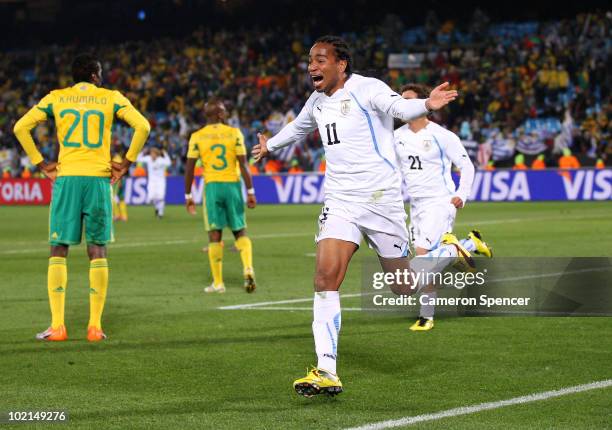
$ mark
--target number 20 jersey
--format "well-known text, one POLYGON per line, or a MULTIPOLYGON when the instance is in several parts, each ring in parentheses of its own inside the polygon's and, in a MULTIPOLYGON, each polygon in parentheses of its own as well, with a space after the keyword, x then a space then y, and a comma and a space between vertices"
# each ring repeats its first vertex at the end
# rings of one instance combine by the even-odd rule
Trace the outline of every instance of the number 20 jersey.
POLYGON ((110 156, 111 129, 115 118, 123 119, 129 116, 134 116, 145 121, 128 100, 120 92, 98 87, 90 83, 81 82, 71 87, 52 91, 41 100, 28 114, 36 116, 35 120, 40 123, 47 119, 54 118, 59 145, 58 168, 58 176, 97 176, 106 177, 110 176, 110 156))
POLYGON ((329 97, 323 93, 313 92, 297 118, 278 134, 268 141, 268 149, 275 150, 318 128, 326 155, 325 192, 325 200, 334 199, 343 201, 367 203, 380 203, 401 202, 401 179, 394 149, 393 126, 393 117, 388 113, 392 105, 402 98, 381 80, 352 74, 342 87, 329 97))
POLYGON ((191 135, 189 142, 187 157, 195 159, 199 158, 202 160, 204 171, 203 175, 205 179, 206 183, 215 182, 237 182, 240 180, 239 171, 237 168, 237 156, 242 155, 246 155, 243 133, 237 128, 220 123, 205 126, 191 135))

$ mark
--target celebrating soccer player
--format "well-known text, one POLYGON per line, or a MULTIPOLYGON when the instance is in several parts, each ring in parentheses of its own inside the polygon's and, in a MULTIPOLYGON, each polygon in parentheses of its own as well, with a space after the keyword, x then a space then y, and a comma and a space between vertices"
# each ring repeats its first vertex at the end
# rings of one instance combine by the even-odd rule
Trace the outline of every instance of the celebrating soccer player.
POLYGON ((213 278, 212 284, 203 290, 208 293, 225 293, 222 273, 223 247, 221 242, 223 229, 228 226, 234 234, 236 247, 239 251, 243 266, 244 287, 247 292, 253 292, 256 288, 252 257, 252 242, 246 234, 246 225, 239 171, 247 188, 247 206, 252 209, 257 205, 250 172, 247 165, 244 138, 240 130, 224 124, 227 112, 223 103, 218 100, 211 100, 205 106, 206 126, 192 134, 190 138, 185 171, 185 195, 186 207, 189 213, 195 214, 195 205, 191 191, 194 175, 194 170, 198 157, 202 160, 204 167, 203 179, 205 183, 204 213, 205 223, 209 238, 209 261, 213 278))
POLYGON ((153 203, 155 210, 155 215, 158 219, 162 219, 164 215, 166 187, 166 170, 171 164, 170 156, 164 151, 154 147, 150 150, 148 155, 139 155, 137 162, 141 162, 147 166, 147 174, 148 178, 147 187, 147 203, 153 203))
MULTIPOLYGON (((342 392, 342 385, 336 371, 336 363, 341 317, 339 290, 352 256, 359 246, 362 237, 377 252, 383 271, 410 270, 408 233, 405 222, 407 218, 401 194, 401 177, 396 160, 393 135, 393 117, 407 121, 444 107, 458 96, 456 91, 447 90, 448 84, 443 84, 434 89, 427 99, 405 100, 381 81, 353 73, 351 53, 346 43, 339 37, 325 36, 318 39, 310 50, 308 70, 315 90, 309 98, 297 118, 286 126, 275 136, 268 140, 261 134, 252 154, 258 159, 277 149, 290 144, 318 128, 322 139, 326 157, 325 202, 319 220, 319 232, 317 236, 313 330, 318 363, 306 376, 293 382, 297 393, 309 397, 320 393, 335 394, 342 392)), ((470 257, 454 237, 449 237, 432 257, 470 257)), ((426 285, 406 285, 393 287, 394 292, 409 295, 426 285)), ((437 271, 448 261, 434 258, 427 271, 437 271)))
MULTIPOLYGON (((438 246, 444 239, 444 234, 452 232, 457 210, 464 207, 470 193, 474 176, 474 167, 457 135, 434 122, 428 120, 427 115, 423 115, 395 130, 395 142, 401 170, 407 185, 410 198, 410 227, 411 239, 417 256, 425 255, 438 246), (451 175, 451 168, 453 164, 460 170, 460 186, 456 190, 451 175)), ((461 243, 468 251, 492 257, 491 248, 484 242, 479 230, 472 230, 461 243)), ((409 328, 413 331, 427 331, 433 328, 434 305, 422 304, 419 319, 409 328)), ((401 90, 402 97, 406 99, 426 98, 430 93, 430 89, 420 84, 407 84, 401 90)), ((438 296, 435 286, 430 285, 421 292, 431 298, 438 296)))
POLYGON ((64 321, 64 308, 67 283, 67 272, 66 259, 70 245, 80 244, 84 226, 90 265, 89 273, 90 287, 90 316, 87 334, 88 341, 99 341, 106 338, 101 325, 101 318, 107 293, 109 272, 106 246, 112 239, 112 220, 111 185, 124 176, 142 148, 150 131, 149 123, 120 92, 102 88, 102 70, 100 62, 93 55, 85 54, 76 57, 72 65, 72 74, 75 82, 74 86, 50 92, 15 124, 14 131, 16 136, 32 163, 38 166, 45 175, 54 181, 53 185, 49 224, 49 242, 51 246, 48 271, 48 291, 52 318, 51 327, 36 336, 39 340, 62 341, 68 339, 64 321), (36 146, 30 132, 38 124, 51 118, 55 120, 60 150, 57 163, 45 161, 36 146), (129 150, 121 163, 112 163, 110 146, 112 125, 115 118, 125 121, 135 130, 129 150))

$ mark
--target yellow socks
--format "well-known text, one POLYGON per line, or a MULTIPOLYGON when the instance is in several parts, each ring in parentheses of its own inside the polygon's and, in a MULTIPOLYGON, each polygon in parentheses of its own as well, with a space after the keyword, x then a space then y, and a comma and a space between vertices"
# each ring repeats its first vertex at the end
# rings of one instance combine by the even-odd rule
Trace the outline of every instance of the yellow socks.
POLYGON ((108 285, 109 270, 107 260, 106 258, 99 258, 90 261, 89 280, 90 278, 90 318, 88 326, 92 326, 101 329, 101 318, 104 307, 108 285))
POLYGON ((119 214, 122 220, 127 221, 128 219, 128 215, 126 202, 124 201, 120 201, 119 206, 119 214))
POLYGON ((213 283, 216 287, 223 284, 222 270, 223 250, 223 245, 219 242, 211 242, 209 245, 208 256, 209 254, 209 261, 213 278, 213 283))
POLYGON ((67 286, 67 273, 66 258, 62 257, 49 257, 48 276, 48 291, 52 322, 51 324, 52 328, 56 329, 60 326, 64 325, 65 293, 67 286))
POLYGON ((253 272, 252 251, 252 243, 249 237, 245 236, 242 236, 236 240, 235 245, 239 251, 243 266, 245 275, 253 272))

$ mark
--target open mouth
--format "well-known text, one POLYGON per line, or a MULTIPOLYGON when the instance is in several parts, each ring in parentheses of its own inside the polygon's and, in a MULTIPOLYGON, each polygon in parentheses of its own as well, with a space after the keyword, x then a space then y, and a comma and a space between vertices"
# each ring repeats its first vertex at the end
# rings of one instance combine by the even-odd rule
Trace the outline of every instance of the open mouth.
POLYGON ((323 76, 319 75, 311 75, 311 78, 314 84, 316 85, 322 81, 323 80, 323 76))

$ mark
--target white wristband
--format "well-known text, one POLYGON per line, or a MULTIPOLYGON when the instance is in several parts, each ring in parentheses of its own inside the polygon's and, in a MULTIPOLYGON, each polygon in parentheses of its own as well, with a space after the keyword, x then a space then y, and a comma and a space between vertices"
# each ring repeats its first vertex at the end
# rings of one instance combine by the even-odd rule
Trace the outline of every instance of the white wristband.
POLYGON ((189 194, 185 194, 185 198, 186 202, 188 200, 192 200, 193 198, 192 194, 190 192, 189 194))
POLYGON ((248 189, 247 190, 247 194, 250 195, 255 195, 255 191, 254 188, 250 188, 248 189))

